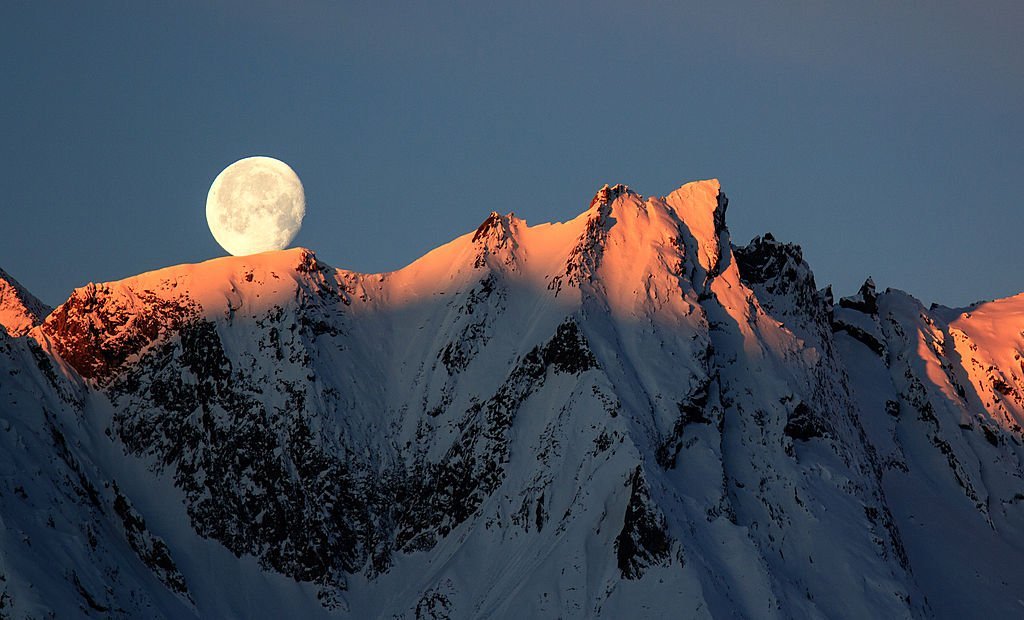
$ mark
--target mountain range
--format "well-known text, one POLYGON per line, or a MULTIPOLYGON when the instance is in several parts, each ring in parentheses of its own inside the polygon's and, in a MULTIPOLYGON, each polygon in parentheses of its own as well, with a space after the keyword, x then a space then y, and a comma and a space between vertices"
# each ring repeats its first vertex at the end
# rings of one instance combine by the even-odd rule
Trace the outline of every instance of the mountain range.
POLYGON ((869 278, 856 294, 838 299, 818 285, 798 246, 763 235, 740 247, 731 240, 725 219, 728 201, 716 180, 688 183, 665 197, 643 197, 622 184, 600 189, 584 212, 571 221, 530 226, 513 214, 491 213, 479 227, 393 273, 362 274, 331 267, 303 248, 170 267, 111 283, 90 283, 52 310, 0 270, 0 617, 70 617, 465 618, 475 617, 1008 618, 1024 614, 1024 295, 959 308, 927 307, 899 290, 878 291, 869 278))

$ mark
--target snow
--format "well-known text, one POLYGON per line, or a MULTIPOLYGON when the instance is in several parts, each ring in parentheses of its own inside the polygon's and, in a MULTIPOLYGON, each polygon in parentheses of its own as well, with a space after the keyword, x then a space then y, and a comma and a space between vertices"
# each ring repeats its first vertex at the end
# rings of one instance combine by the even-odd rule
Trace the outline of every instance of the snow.
POLYGON ((1024 366, 1021 362, 1024 351, 1024 293, 1006 299, 978 304, 949 322, 948 329, 955 350, 960 359, 964 373, 979 393, 992 395, 983 399, 993 423, 1008 429, 1020 429, 1024 422, 1024 404, 1020 395, 1024 389, 1024 366), (1000 389, 992 391, 997 384, 1000 389))
POLYGON ((21 336, 40 323, 50 311, 48 307, 32 295, 6 272, 0 269, 0 326, 9 334, 13 336, 21 336))
POLYGON ((993 617, 1019 617, 1024 583, 1017 568, 1023 559, 1024 507, 1016 496, 1023 491, 1020 431, 997 427, 1006 424, 1007 401, 994 393, 989 376, 977 360, 1001 360, 1010 371, 1022 324, 1021 296, 981 304, 965 312, 927 311, 913 297, 898 291, 888 291, 879 297, 879 325, 885 333, 889 356, 883 359, 869 352, 862 344, 843 334, 837 339, 865 427, 885 466, 883 480, 887 501, 899 525, 915 577, 927 597, 932 613, 938 617, 959 618, 984 613, 993 617), (888 402, 901 404, 899 415, 880 415, 888 402))
POLYGON ((304 248, 175 266, 115 282, 82 287, 25 338, 0 337, 10 407, 0 408, 0 445, 7 478, 0 499, 5 528, 0 560, 16 617, 52 609, 60 615, 103 614, 90 608, 69 574, 52 575, 51 565, 75 570, 89 596, 132 615, 176 617, 665 617, 892 617, 1012 615, 1023 584, 1014 574, 1024 556, 1021 428, 1023 297, 986 303, 961 311, 928 311, 904 292, 881 293, 877 314, 827 303, 797 248, 765 238, 757 251, 770 253, 756 275, 729 238, 720 184, 711 180, 687 184, 665 197, 645 197, 623 186, 603 187, 585 212, 570 221, 531 226, 512 214, 488 216, 481 226, 392 273, 362 274, 327 266, 304 248), (113 508, 115 484, 145 521, 144 545, 164 540, 188 593, 173 593, 136 550, 113 508), (71 458, 63 459, 42 425, 38 394, 65 434, 71 458), (100 493, 88 507, 75 499, 76 466, 100 493), (45 463, 31 478, 31 507, 12 493, 32 471, 31 463, 45 463), (58 510, 65 539, 45 534, 45 510, 58 510), (322 566, 299 551, 318 540, 330 559, 322 566), (279 529, 260 527, 279 514, 286 515, 279 529))

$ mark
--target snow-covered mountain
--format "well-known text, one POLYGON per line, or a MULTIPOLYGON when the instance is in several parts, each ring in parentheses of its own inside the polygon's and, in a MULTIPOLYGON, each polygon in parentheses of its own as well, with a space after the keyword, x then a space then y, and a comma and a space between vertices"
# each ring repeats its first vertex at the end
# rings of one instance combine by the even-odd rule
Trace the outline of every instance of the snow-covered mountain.
POLYGON ((33 327, 39 324, 52 310, 30 293, 7 273, 0 268, 0 328, 4 329, 6 333, 15 337, 24 335, 33 327))
POLYGON ((1024 399, 1024 295, 963 309, 927 308, 902 291, 876 292, 873 282, 834 305, 831 290, 819 290, 798 247, 764 236, 734 247, 725 224, 727 200, 714 180, 687 184, 665 198, 642 197, 622 185, 600 189, 586 211, 569 222, 532 226, 511 214, 491 213, 480 227, 393 273, 359 274, 327 266, 306 249, 210 260, 82 288, 50 313, 3 275, 0 345, 0 520, 0 613, 16 617, 410 617, 1016 617, 1024 613, 1024 399))

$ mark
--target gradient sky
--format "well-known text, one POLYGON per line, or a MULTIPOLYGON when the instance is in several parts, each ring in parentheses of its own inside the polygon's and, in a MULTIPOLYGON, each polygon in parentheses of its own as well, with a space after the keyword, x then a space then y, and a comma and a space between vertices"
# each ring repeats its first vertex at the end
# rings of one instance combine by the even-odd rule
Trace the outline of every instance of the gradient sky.
POLYGON ((568 219, 583 211, 601 184, 623 182, 645 195, 664 195, 688 180, 718 177, 730 199, 729 224, 736 244, 766 231, 801 245, 820 285, 832 283, 838 295, 853 293, 865 277, 953 306, 1024 291, 1019 256, 1024 236, 1024 45, 1020 44, 1023 2, 731 2, 702 4, 671 2, 367 2, 181 2, 154 7, 135 2, 5 2, 0 5, 1 266, 49 304, 61 303, 73 287, 224 254, 205 225, 205 197, 220 169, 246 155, 268 155, 287 161, 303 179, 309 206, 305 226, 296 241, 335 266, 364 271, 393 270, 478 225, 490 211, 515 212, 532 223, 568 219))

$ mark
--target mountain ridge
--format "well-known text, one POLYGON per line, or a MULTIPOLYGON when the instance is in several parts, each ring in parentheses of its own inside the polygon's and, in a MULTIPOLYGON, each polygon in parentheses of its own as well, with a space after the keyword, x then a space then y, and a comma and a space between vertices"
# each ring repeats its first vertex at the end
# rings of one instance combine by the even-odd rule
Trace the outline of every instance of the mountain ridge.
POLYGON ((40 323, 49 314, 52 309, 35 297, 11 276, 0 268, 0 326, 9 334, 13 336, 19 336, 23 335, 40 323))
MULTIPOLYGON (((139 566, 137 576, 85 576, 87 561, 76 560, 74 573, 31 583, 52 594, 48 609, 92 615, 119 609, 127 614, 261 616, 251 601, 277 596, 309 615, 438 617, 687 613, 693 615, 952 617, 967 609, 1005 615, 1018 607, 1011 567, 1024 556, 1021 430, 1024 368, 1020 360, 1024 299, 1001 300, 960 314, 927 310, 905 293, 868 287, 836 304, 829 289, 819 290, 799 248, 765 235, 742 247, 732 245, 724 218, 729 203, 716 180, 689 183, 665 197, 643 197, 622 185, 602 187, 584 212, 567 222, 530 226, 512 214, 491 213, 479 227, 392 273, 361 274, 330 267, 305 248, 184 265, 81 288, 22 338, 9 339, 10 363, 52 401, 42 419, 68 439, 55 443, 45 424, 29 449, 10 443, 11 454, 33 453, 57 467, 35 485, 51 494, 67 466, 95 489, 95 530, 111 531, 100 547, 106 564, 139 566), (201 553, 240 585, 240 597, 209 590, 201 553), (958 561, 978 571, 961 583, 951 579, 958 561), (938 556, 933 537, 948 539, 951 559, 938 556)), ((37 560, 24 552, 0 552, 6 575, 37 575, 37 560)), ((0 591, 17 614, 45 605, 22 584, 0 591)), ((48 522, 4 494, 0 508, 45 533, 48 522)), ((32 406, 22 412, 31 431, 32 406)))

